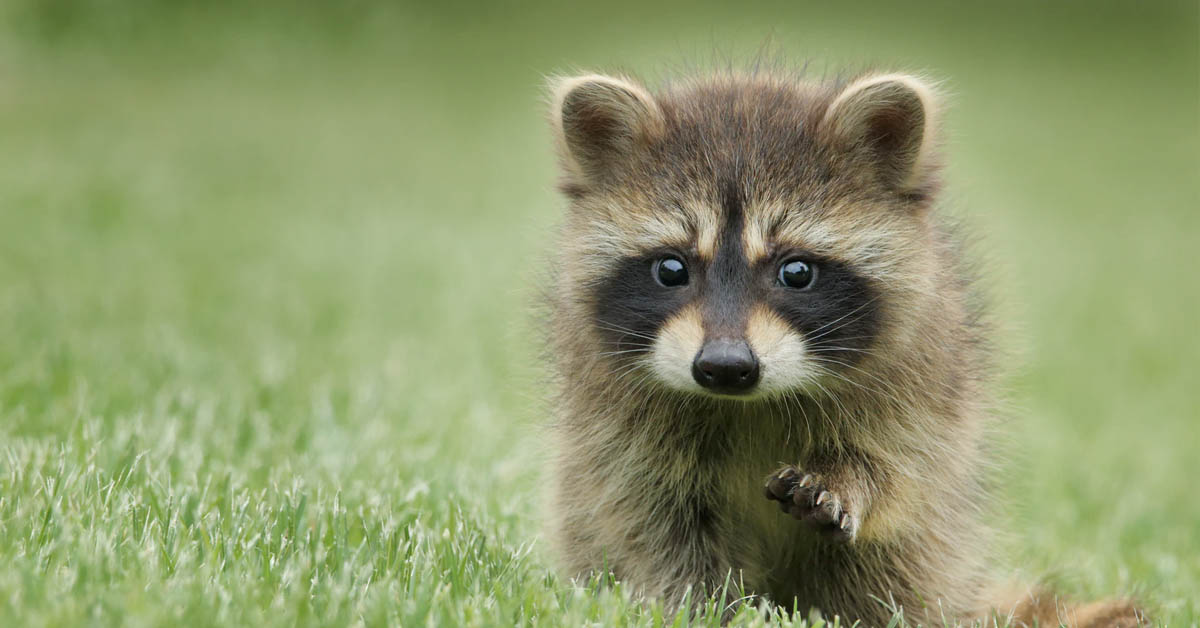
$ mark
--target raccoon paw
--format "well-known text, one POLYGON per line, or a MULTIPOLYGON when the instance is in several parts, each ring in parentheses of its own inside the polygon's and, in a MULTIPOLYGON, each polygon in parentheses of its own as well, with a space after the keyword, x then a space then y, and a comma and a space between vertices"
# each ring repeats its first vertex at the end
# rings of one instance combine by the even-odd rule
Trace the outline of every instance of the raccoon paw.
POLYGON ((765 498, 778 502, 782 511, 810 525, 824 537, 830 540, 841 542, 851 542, 855 537, 859 526, 858 518, 846 509, 837 493, 826 488, 823 478, 819 474, 802 472, 793 466, 788 465, 774 473, 767 479, 764 489, 765 498))

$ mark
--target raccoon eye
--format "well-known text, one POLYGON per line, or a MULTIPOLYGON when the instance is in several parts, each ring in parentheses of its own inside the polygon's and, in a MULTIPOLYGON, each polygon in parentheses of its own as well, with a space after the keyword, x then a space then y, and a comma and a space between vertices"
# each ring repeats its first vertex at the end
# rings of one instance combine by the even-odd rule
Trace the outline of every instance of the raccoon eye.
POLYGON ((687 269, 682 260, 673 256, 669 256, 656 261, 653 267, 653 272, 656 279, 660 284, 666 287, 676 287, 686 285, 689 279, 687 269))
POLYGON ((800 289, 806 289, 811 287, 815 281, 817 273, 816 265, 800 260, 791 260, 782 264, 779 270, 778 280, 780 285, 791 288, 800 289))

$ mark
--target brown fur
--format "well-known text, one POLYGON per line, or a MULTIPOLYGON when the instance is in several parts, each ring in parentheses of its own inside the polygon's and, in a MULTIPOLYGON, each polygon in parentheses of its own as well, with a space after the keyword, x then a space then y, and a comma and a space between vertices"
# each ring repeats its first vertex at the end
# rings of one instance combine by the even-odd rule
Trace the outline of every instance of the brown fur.
MULTIPOLYGON (((674 83, 655 95, 630 80, 593 75, 557 82, 553 112, 569 205, 555 256, 557 271, 550 300, 550 342, 557 388, 553 441, 550 535, 567 574, 586 574, 605 567, 640 592, 677 604, 689 586, 711 591, 730 579, 779 603, 883 626, 892 612, 874 598, 892 599, 911 621, 940 623, 943 618, 983 618, 991 610, 1020 622, 1126 625, 1133 607, 1122 602, 1065 609, 1017 596, 998 602, 987 576, 992 534, 985 522, 989 416, 987 333, 958 256, 958 246, 937 211, 936 98, 925 82, 904 75, 875 75, 819 83, 785 75, 730 73, 674 83), (595 321, 596 283, 613 271, 616 260, 664 245, 693 251, 699 260, 716 254, 721 190, 715 182, 730 171, 747 199, 742 237, 747 259, 763 259, 778 247, 795 244, 851 265, 875 290, 880 323, 869 350, 854 366, 836 367, 805 390, 786 390, 744 402, 673 390, 651 364, 610 352, 595 321), (784 465, 794 465, 827 495, 822 506, 853 515, 841 520, 849 542, 835 542, 783 513, 762 495, 764 479, 784 465)), ((699 310, 687 307, 665 325, 657 360, 683 360, 706 332, 699 310)), ((793 337, 770 312, 757 308, 742 331, 763 354, 793 337)))

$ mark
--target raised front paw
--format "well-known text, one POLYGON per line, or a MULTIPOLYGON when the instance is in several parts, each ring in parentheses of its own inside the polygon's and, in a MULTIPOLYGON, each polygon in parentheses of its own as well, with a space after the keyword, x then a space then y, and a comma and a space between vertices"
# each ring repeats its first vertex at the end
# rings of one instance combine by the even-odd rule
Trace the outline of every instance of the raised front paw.
POLYGON ((821 474, 805 473, 790 465, 772 474, 767 480, 764 489, 765 497, 778 503, 782 511, 812 526, 823 536, 831 540, 842 542, 853 541, 857 532, 859 523, 856 515, 850 512, 837 493, 827 488, 821 474))

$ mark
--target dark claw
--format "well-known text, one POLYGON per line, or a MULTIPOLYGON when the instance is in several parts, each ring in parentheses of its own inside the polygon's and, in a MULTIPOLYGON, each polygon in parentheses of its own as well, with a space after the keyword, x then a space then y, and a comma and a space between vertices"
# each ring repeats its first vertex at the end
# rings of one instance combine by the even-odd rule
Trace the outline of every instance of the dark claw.
POLYGON ((795 478, 798 474, 797 470, 793 467, 786 467, 768 479, 764 487, 764 494, 767 499, 777 500, 783 502, 788 501, 795 483, 795 478))
POLYGON ((767 485, 768 499, 785 499, 791 489, 790 483, 785 478, 777 477, 771 480, 767 485))

